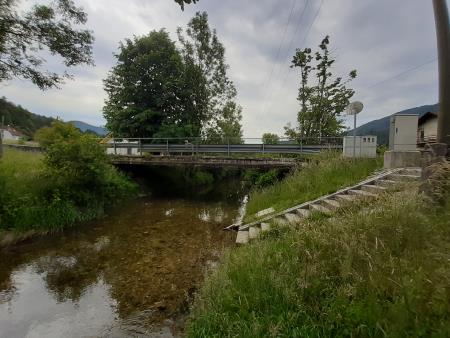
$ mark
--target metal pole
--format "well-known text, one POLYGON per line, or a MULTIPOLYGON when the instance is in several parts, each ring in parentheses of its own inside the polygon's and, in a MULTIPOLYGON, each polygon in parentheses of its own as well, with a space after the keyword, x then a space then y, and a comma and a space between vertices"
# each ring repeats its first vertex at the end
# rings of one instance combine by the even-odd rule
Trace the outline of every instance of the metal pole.
POLYGON ((117 155, 116 146, 116 142, 115 138, 113 138, 114 148, 114 154, 117 155))
POLYGON ((357 125, 356 120, 356 116, 358 115, 354 114, 354 121, 353 138, 353 158, 357 157, 356 156, 356 123, 357 125))
POLYGON ((439 76, 439 93, 440 109, 438 119, 437 142, 441 143, 445 143, 450 147, 450 26, 449 14, 447 6, 446 0, 433 0, 436 29, 438 54, 439 76))

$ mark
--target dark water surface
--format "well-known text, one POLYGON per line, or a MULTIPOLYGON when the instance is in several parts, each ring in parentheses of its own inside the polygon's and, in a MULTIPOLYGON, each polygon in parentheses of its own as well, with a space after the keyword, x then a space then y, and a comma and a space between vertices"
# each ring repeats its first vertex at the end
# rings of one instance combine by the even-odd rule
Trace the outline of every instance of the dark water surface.
POLYGON ((242 198, 237 184, 224 184, 220 194, 211 193, 206 197, 198 199, 194 190, 185 198, 163 197, 143 198, 116 209, 103 219, 64 233, 35 240, 0 251, 0 338, 35 337, 168 337, 182 333, 185 318, 196 292, 203 281, 207 271, 215 265, 223 249, 233 245, 232 233, 222 231, 223 227, 234 222, 238 216, 242 198))

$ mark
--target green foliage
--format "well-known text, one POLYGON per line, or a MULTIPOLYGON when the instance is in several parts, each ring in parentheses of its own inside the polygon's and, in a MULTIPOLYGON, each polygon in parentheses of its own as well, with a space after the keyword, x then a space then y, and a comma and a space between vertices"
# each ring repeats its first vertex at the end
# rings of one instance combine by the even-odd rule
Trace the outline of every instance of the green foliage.
POLYGON ((251 187, 262 188, 272 185, 277 182, 280 174, 278 170, 274 169, 267 171, 261 171, 253 169, 245 170, 243 177, 244 181, 248 183, 251 187))
POLYGON ((38 134, 46 136, 41 139, 46 149, 45 155, 8 150, 0 164, 0 185, 2 193, 0 197, 0 230, 27 231, 25 230, 48 231, 58 230, 102 215, 105 208, 135 194, 137 188, 131 181, 109 164, 103 149, 93 137, 82 133, 72 126, 58 121, 50 128, 38 134))
POLYGON ((204 91, 202 87, 202 98, 206 104, 206 108, 207 119, 203 121, 202 132, 207 139, 222 142, 228 138, 237 139, 237 143, 241 143, 242 133, 241 121, 242 119, 242 108, 235 102, 237 94, 236 88, 227 75, 228 66, 225 59, 225 49, 222 43, 220 42, 215 29, 211 29, 208 22, 208 16, 206 12, 197 12, 188 24, 187 28, 184 32, 179 26, 178 31, 178 37, 179 41, 182 46, 182 54, 187 65, 194 65, 200 69, 205 81, 202 85, 206 86, 204 91))
POLYGON ((276 227, 261 239, 241 248, 231 250, 224 258, 221 264, 202 288, 187 329, 187 337, 416 337, 448 337, 450 333, 450 303, 448 282, 450 278, 450 208, 438 211, 423 203, 414 186, 408 191, 384 196, 379 202, 362 205, 371 212, 361 212, 361 206, 355 206, 330 219, 309 220, 295 227, 276 227))
POLYGON ((34 114, 25 109, 10 102, 3 96, 0 100, 0 124, 3 117, 5 126, 9 125, 13 127, 27 136, 32 138, 37 130, 45 126, 49 126, 55 119, 34 114))
POLYGON ((60 144, 68 140, 77 139, 81 136, 81 132, 71 124, 68 124, 61 121, 55 121, 48 127, 44 127, 38 130, 35 135, 35 139, 44 149, 48 149, 51 145, 60 144))
POLYGON ((58 0, 48 4, 35 4, 30 11, 20 15, 17 10, 20 5, 20 1, 14 0, 2 0, 0 4, 0 82, 16 78, 23 78, 31 81, 41 89, 56 87, 66 78, 71 78, 66 72, 59 74, 41 69, 46 60, 40 54, 44 51, 53 55, 57 55, 61 57, 65 66, 70 67, 85 64, 93 64, 92 53, 92 44, 94 39, 91 32, 80 28, 87 22, 87 16, 83 9, 76 7, 72 0, 58 0))
POLYGON ((194 3, 194 4, 200 0, 175 0, 175 2, 177 2, 180 6, 182 9, 183 10, 184 10, 184 6, 185 4, 189 4, 194 3))
POLYGON ((268 133, 264 133, 262 137, 262 140, 263 144, 270 144, 274 145, 279 143, 280 138, 279 137, 277 134, 268 133))
MULTIPOLYGON (((183 91, 185 87, 185 68, 180 53, 166 31, 152 31, 149 35, 127 40, 120 45, 120 52, 116 57, 118 62, 104 82, 105 87, 108 97, 104 110, 104 115, 107 120, 107 126, 116 136, 135 137, 152 137, 195 136, 199 133, 202 116, 187 116, 191 119, 186 119, 185 105, 186 95, 183 91), (143 73, 142 69, 149 70, 143 73)), ((195 111, 189 111, 193 115, 195 111)), ((194 74, 190 74, 195 78, 194 74)))
POLYGON ((228 66, 225 62, 225 50, 214 31, 209 28, 207 13, 197 14, 188 25, 185 37, 180 27, 178 33, 181 49, 177 48, 165 30, 152 31, 149 35, 127 40, 120 45, 120 52, 116 56, 118 62, 104 82, 104 86, 108 96, 104 110, 108 128, 117 136, 130 137, 180 138, 201 136, 212 142, 222 142, 228 138, 237 139, 237 143, 242 141, 241 120, 241 107, 235 104, 236 90, 226 74, 228 66), (147 69, 146 73, 141 71, 147 69))
POLYGON ((345 159, 339 153, 326 152, 311 160, 306 167, 298 169, 284 179, 284 180, 264 189, 255 190, 250 193, 246 216, 247 220, 259 211, 272 207, 277 211, 285 209, 336 191, 346 186, 356 183, 369 175, 376 169, 382 167, 382 162, 380 158, 374 159, 359 159, 355 162, 349 159, 345 159))
POLYGON ((340 115, 348 104, 350 99, 354 94, 354 90, 345 87, 351 81, 357 77, 356 70, 351 71, 347 80, 343 81, 342 77, 333 78, 331 69, 335 62, 329 50, 329 36, 326 36, 319 46, 320 50, 313 54, 311 48, 306 48, 302 50, 298 49, 292 61, 292 68, 299 67, 301 74, 301 79, 298 98, 301 107, 297 117, 298 127, 292 128, 289 123, 285 128, 286 136, 295 139, 307 137, 308 138, 316 138, 340 136, 345 128, 340 115), (310 75, 314 71, 316 72, 317 84, 311 85, 310 75), (316 66, 311 64, 314 59, 316 62, 316 66))

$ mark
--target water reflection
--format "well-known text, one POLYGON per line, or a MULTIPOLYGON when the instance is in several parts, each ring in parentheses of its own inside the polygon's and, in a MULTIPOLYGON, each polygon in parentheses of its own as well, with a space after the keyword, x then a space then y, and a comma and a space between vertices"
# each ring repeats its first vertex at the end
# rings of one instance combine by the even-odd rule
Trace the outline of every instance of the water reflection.
POLYGON ((0 270, 0 337, 69 337, 92 336, 98 337, 149 336, 169 336, 182 327, 182 321, 199 285, 203 279, 206 267, 213 267, 223 249, 233 243, 232 233, 221 231, 223 227, 232 223, 238 215, 239 204, 233 201, 196 201, 181 199, 143 199, 116 211, 105 219, 65 233, 1 251, 0 270))

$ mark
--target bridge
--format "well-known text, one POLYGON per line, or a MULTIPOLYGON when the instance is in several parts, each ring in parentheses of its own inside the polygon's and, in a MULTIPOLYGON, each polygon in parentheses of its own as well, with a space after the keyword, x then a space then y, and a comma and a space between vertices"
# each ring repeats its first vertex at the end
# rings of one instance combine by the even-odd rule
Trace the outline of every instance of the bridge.
POLYGON ((261 139, 244 139, 239 143, 232 143, 230 139, 223 143, 216 144, 204 143, 199 138, 191 139, 182 139, 168 138, 164 139, 146 138, 138 138, 116 139, 111 138, 103 141, 106 151, 111 157, 113 163, 117 165, 151 165, 174 166, 229 167, 272 168, 291 168, 300 164, 299 160, 283 157, 283 155, 315 154, 327 150, 342 150, 342 138, 323 138, 319 140, 315 139, 316 145, 309 139, 280 141, 272 144, 255 143, 261 139))

